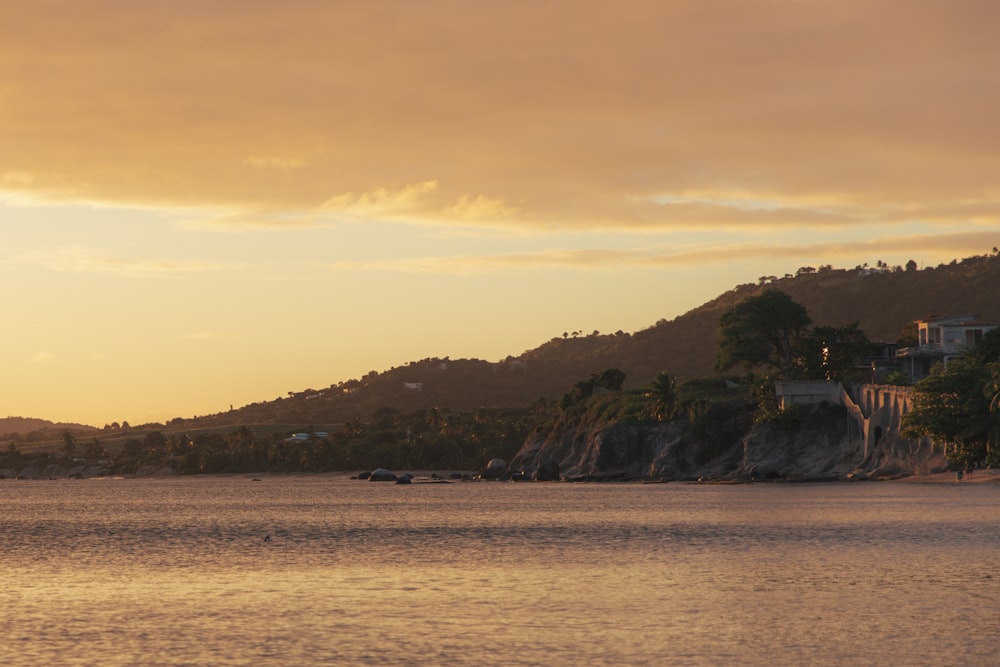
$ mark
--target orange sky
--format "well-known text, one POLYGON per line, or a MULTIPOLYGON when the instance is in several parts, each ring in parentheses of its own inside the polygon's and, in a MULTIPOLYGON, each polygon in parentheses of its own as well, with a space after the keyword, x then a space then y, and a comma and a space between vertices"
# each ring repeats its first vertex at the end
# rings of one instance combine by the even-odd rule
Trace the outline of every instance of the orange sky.
POLYGON ((734 285, 808 264, 935 263, 988 251, 1000 242, 999 40, 1000 6, 993 2, 759 0, 601 3, 575 2, 59 2, 13 0, 0 7, 0 272, 9 296, 2 322, 0 413, 89 422, 159 419, 211 412, 430 356, 497 358, 519 353, 567 330, 635 330, 698 305, 734 285))

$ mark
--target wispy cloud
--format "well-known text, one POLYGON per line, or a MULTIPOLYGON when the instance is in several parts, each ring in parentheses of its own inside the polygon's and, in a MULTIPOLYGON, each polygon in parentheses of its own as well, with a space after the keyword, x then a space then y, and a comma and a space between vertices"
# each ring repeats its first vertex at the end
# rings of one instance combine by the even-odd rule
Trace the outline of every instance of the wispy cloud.
POLYGON ((56 357, 53 353, 45 351, 40 351, 33 355, 30 359, 30 363, 35 364, 46 364, 54 361, 56 357))
POLYGON ((485 255, 441 256, 355 262, 346 261, 332 263, 329 268, 336 271, 380 271, 452 274, 484 273, 500 271, 546 269, 554 268, 586 270, 654 269, 761 259, 779 259, 836 262, 859 257, 871 257, 871 263, 888 255, 904 252, 940 254, 942 250, 963 256, 979 254, 1000 243, 1000 231, 984 231, 947 234, 928 234, 901 238, 885 237, 857 241, 823 242, 787 245, 757 242, 718 243, 690 245, 677 249, 609 249, 595 248, 573 249, 551 249, 532 252, 485 255))
POLYGON ((122 257, 94 248, 79 246, 60 246, 54 248, 30 250, 13 253, 1 261, 9 263, 38 266, 54 271, 88 273, 122 274, 135 277, 163 277, 216 271, 236 266, 230 264, 190 261, 161 258, 122 257))

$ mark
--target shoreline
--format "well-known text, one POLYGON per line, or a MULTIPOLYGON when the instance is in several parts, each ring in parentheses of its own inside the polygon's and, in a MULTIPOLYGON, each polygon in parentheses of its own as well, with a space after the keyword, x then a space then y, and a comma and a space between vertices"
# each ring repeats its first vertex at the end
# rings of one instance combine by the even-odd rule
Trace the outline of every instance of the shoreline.
MULTIPOLYGON (((95 470, 68 469, 59 471, 49 470, 37 475, 23 476, 14 471, 1 471, 14 474, 0 475, 0 481, 39 481, 80 480, 196 478, 203 477, 241 477, 258 481, 267 478, 328 478, 340 481, 355 481, 361 471, 291 472, 249 472, 198 474, 183 475, 163 469, 148 469, 137 473, 121 475, 93 474, 95 470)), ((714 484, 775 483, 845 483, 878 482, 921 484, 1000 484, 1000 469, 986 468, 964 473, 960 480, 956 471, 910 475, 898 477, 866 479, 800 479, 742 480, 720 479, 688 480, 641 479, 619 480, 557 480, 561 483, 626 483, 649 484, 671 483, 714 484)), ((396 474, 410 473, 413 483, 446 483, 477 480, 476 471, 455 470, 419 470, 396 470, 396 474)))
POLYGON ((959 480, 955 471, 929 474, 925 475, 913 475, 888 481, 907 483, 946 484, 969 484, 1000 483, 1000 469, 977 469, 965 474, 959 480))

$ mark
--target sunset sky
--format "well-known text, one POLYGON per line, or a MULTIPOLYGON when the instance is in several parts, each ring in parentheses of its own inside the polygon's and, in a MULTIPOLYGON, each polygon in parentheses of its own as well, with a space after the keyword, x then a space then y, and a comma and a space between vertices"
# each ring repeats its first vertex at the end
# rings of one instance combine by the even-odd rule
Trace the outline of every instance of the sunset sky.
POLYGON ((0 373, 0 414, 94 424, 157 421, 216 412, 431 357, 503 359, 570 331, 632 332, 677 316, 740 283, 810 265, 935 264, 989 251, 1000 242, 1000 5, 994 1, 863 0, 447 1, 171 0, 125 1, 7 0, 0 7, 0 373))

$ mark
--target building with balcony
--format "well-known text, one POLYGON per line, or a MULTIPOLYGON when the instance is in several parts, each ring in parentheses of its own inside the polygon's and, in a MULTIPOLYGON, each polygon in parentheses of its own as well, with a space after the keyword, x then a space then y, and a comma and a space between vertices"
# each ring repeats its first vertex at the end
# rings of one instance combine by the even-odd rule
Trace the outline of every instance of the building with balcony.
POLYGON ((949 360, 958 357, 979 343, 986 333, 1000 326, 986 324, 973 315, 952 317, 935 317, 918 321, 918 346, 896 350, 896 359, 902 361, 904 371, 915 381, 929 375, 933 366, 939 363, 946 367, 949 360))

